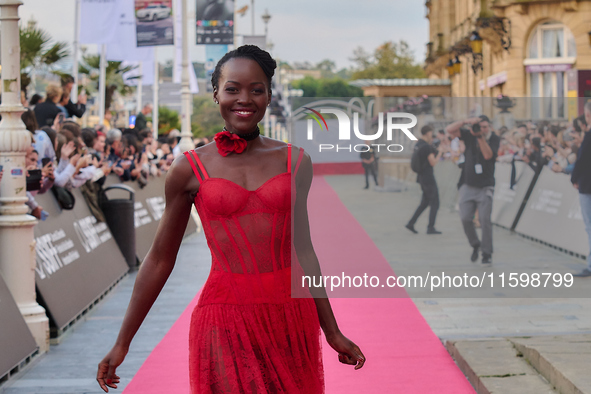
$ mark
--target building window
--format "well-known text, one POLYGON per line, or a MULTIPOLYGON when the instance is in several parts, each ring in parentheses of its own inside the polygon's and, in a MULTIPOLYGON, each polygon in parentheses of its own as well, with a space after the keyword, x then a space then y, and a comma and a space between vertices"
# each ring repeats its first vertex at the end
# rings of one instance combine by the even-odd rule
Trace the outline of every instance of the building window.
POLYGON ((576 59, 576 46, 574 37, 569 29, 565 25, 555 22, 546 22, 537 26, 532 33, 528 45, 528 58, 524 60, 528 77, 528 84, 529 96, 536 99, 532 100, 532 117, 537 119, 544 118, 562 118, 566 116, 566 102, 564 98, 567 94, 566 71, 571 68, 576 59))

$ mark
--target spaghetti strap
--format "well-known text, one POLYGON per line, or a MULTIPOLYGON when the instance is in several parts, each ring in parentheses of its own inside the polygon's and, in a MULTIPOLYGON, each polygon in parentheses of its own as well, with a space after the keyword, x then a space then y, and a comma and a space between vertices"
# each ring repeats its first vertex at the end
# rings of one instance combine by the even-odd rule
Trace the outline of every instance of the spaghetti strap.
POLYGON ((193 171, 199 182, 201 183, 203 180, 197 169, 197 168, 189 152, 183 152, 192 168, 193 171))
POLYGON ((287 165, 288 173, 291 173, 291 143, 288 143, 288 150, 287 165))
POLYGON ((208 179, 209 177, 201 161, 198 156, 194 150, 191 150, 191 153, 195 159, 204 177, 204 179, 208 179))
POLYGON ((294 172, 294 176, 296 175, 300 164, 303 156, 304 151, 303 148, 299 148, 299 155, 296 163, 296 167, 294 172))

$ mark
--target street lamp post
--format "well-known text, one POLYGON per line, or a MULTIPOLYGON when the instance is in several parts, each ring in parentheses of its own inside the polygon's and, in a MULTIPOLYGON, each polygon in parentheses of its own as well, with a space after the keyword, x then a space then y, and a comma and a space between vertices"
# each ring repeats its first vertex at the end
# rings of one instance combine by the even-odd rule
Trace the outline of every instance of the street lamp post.
POLYGON ((23 4, 20 0, 0 0, 0 38, 2 73, 1 78, 2 100, 0 111, 2 118, 0 125, 0 164, 3 168, 3 178, 0 184, 0 272, 35 339, 41 353, 49 351, 49 325, 45 310, 36 302, 35 279, 35 267, 36 261, 35 250, 34 227, 37 222, 35 218, 27 214, 25 155, 26 150, 31 144, 31 137, 20 117, 25 109, 20 102, 20 56, 18 7, 23 4))
POLYGON ((251 0, 251 35, 255 36, 255 13, 254 4, 254 0, 251 0))
POLYGON ((261 17, 265 25, 265 38, 267 42, 268 34, 268 24, 271 18, 271 15, 269 14, 267 9, 266 9, 264 14, 261 17))
POLYGON ((190 91, 189 70, 189 46, 188 42, 187 9, 187 0, 182 0, 182 56, 181 93, 181 139, 179 143, 179 149, 183 152, 191 150, 195 147, 192 140, 191 125, 192 96, 190 91))

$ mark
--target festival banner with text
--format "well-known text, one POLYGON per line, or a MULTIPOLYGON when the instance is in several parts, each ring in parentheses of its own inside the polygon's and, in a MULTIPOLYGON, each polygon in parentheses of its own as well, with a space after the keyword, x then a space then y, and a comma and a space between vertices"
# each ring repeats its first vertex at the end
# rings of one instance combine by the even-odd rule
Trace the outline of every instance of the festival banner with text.
POLYGON ((174 39, 174 31, 172 13, 172 0, 135 0, 135 12, 137 35, 137 47, 148 46, 173 45, 174 39))
POLYGON ((228 0, 220 1, 214 0, 197 0, 196 5, 196 44, 234 44, 234 0, 228 0))

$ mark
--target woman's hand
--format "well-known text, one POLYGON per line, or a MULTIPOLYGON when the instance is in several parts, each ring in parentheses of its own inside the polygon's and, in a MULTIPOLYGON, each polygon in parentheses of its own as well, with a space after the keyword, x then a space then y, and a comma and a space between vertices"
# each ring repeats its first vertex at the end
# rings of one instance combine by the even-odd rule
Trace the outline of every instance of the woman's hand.
POLYGON ((124 169, 120 167, 112 167, 112 170, 116 175, 121 176, 124 174, 124 169))
POLYGON ((52 180, 54 180, 54 173, 53 164, 50 160, 42 169, 42 173, 43 177, 48 178, 52 180))
POLYGON ((69 160, 70 156, 75 150, 75 145, 73 141, 70 141, 62 147, 61 152, 61 158, 65 160, 69 160))
POLYGON ((338 359, 342 363, 350 365, 355 365, 355 370, 362 368, 366 360, 365 357, 358 346, 342 334, 339 332, 336 334, 327 336, 326 338, 328 343, 333 349, 339 353, 338 359))
POLYGON ((108 387, 115 389, 120 381, 120 377, 116 373, 116 369, 123 361, 129 349, 115 345, 111 350, 99 364, 98 366, 97 381, 102 389, 106 392, 108 392, 108 387))

